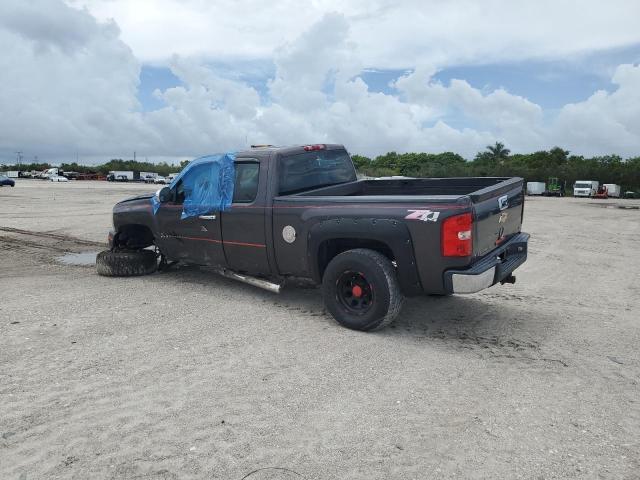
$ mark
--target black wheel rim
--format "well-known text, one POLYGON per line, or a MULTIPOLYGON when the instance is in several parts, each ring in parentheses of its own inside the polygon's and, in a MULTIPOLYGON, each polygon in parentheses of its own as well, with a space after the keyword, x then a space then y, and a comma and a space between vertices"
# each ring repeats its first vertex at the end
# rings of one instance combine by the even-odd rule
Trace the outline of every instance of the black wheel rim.
POLYGON ((339 302, 349 313, 361 315, 364 314, 372 308, 374 297, 373 287, 367 280, 362 273, 350 271, 346 271, 341 274, 336 283, 337 289, 336 295, 339 302))

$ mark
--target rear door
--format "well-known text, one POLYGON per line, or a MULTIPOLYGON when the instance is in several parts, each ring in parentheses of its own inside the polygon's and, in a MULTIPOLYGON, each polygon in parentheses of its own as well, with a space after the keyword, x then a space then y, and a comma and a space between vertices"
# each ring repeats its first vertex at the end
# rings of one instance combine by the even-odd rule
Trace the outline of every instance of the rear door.
POLYGON ((475 214, 473 243, 475 257, 484 255, 506 241, 521 230, 524 201, 523 181, 516 179, 506 180, 507 185, 498 184, 471 195, 475 214))
POLYGON ((261 162, 256 159, 238 159, 235 163, 235 181, 233 202, 231 208, 221 213, 221 223, 224 252, 228 266, 232 269, 252 274, 270 274, 270 270, 267 255, 265 213, 265 201, 267 178, 267 165, 266 161, 261 162))

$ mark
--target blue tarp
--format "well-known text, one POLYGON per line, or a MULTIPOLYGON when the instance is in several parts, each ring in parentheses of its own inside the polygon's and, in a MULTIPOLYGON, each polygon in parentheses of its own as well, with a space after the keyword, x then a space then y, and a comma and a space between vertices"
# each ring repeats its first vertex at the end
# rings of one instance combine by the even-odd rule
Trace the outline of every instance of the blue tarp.
MULTIPOLYGON (((183 210, 180 219, 201 215, 215 211, 223 211, 229 208, 232 202, 235 182, 234 153, 227 153, 200 157, 189 163, 171 183, 170 188, 174 189, 181 181, 184 194, 183 210)), ((154 215, 160 206, 158 199, 154 195, 152 202, 154 215)))

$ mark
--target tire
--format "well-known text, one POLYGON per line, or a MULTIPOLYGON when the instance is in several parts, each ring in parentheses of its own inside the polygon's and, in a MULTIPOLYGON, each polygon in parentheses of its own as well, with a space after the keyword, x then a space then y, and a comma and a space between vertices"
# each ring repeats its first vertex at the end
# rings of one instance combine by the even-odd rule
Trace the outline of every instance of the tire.
POLYGON ((339 254, 330 261, 323 275, 323 295, 326 308, 341 325, 354 330, 369 331, 384 328, 393 322, 399 313, 404 299, 398 283, 395 268, 387 257, 375 251, 367 249, 354 249, 339 254))
POLYGON ((151 250, 125 251, 112 251, 106 250, 98 254, 96 258, 96 270, 99 275, 111 277, 121 277, 138 276, 150 274, 156 271, 158 267, 157 257, 155 252, 151 250))

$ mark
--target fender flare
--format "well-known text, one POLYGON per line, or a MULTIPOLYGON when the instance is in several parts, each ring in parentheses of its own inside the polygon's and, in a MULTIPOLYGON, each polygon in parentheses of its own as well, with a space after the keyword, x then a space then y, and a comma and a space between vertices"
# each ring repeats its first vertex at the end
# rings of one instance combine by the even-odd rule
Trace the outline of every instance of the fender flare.
POLYGON ((407 226, 403 223, 394 219, 366 218, 333 218, 322 220, 311 227, 308 233, 308 239, 307 260, 312 278, 318 283, 322 282, 322 271, 318 261, 321 245, 326 241, 330 240, 351 239, 372 240, 384 244, 392 251, 396 264, 398 280, 404 295, 413 296, 423 293, 416 264, 412 240, 407 226))

